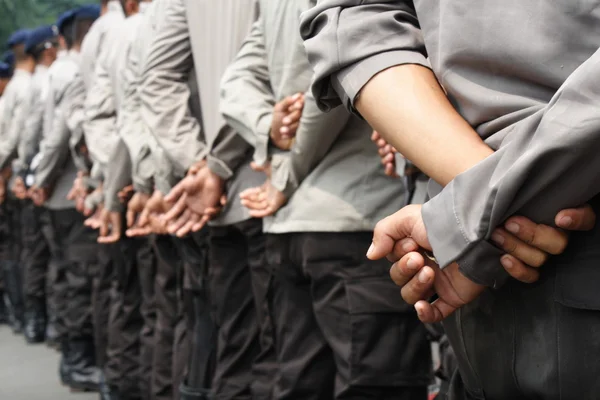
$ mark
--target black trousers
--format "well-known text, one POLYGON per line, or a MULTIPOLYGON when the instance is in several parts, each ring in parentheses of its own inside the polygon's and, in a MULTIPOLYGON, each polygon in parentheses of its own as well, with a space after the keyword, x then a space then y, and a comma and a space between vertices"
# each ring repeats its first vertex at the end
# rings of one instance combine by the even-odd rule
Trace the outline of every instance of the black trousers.
POLYGON ((60 270, 64 269, 67 284, 65 302, 61 304, 59 316, 64 320, 68 340, 88 339, 93 340, 92 305, 92 282, 98 268, 97 235, 94 231, 84 226, 84 217, 74 209, 64 209, 62 210, 50 210, 52 224, 57 244, 63 259, 59 258, 60 270))
POLYGON ((105 368, 105 375, 107 383, 129 399, 141 399, 141 334, 144 323, 141 312, 142 295, 139 277, 139 267, 153 261, 143 257, 152 257, 147 240, 123 237, 116 243, 109 245, 114 265, 114 272, 115 280, 112 286, 109 320, 107 355, 107 364, 105 368))
POLYGON ((185 368, 185 377, 181 390, 188 395, 192 393, 198 396, 209 393, 213 378, 216 350, 216 328, 212 318, 207 285, 207 276, 209 268, 208 254, 209 238, 209 228, 200 231, 178 241, 184 260, 183 311, 186 330, 186 339, 183 348, 187 348, 189 356, 185 368))
MULTIPOLYGON (((445 322, 444 326, 456 355, 460 372, 455 375, 447 399, 598 399, 600 391, 600 358, 600 299, 597 294, 600 275, 600 229, 597 225, 592 232, 572 233, 569 246, 563 255, 552 258, 541 270, 542 277, 537 283, 528 285, 512 280, 497 290, 488 290, 474 302, 463 308, 445 322)), ((600 212, 597 200, 593 204, 596 213, 600 212)))
POLYGON ((267 236, 267 256, 276 276, 272 305, 276 334, 277 357, 279 372, 275 386, 274 399, 426 399, 432 371, 430 347, 424 326, 419 322, 412 307, 403 302, 398 289, 389 278, 390 263, 369 261, 365 255, 372 238, 371 232, 354 233, 297 233, 267 236))
POLYGON ((218 332, 216 367, 212 390, 215 399, 270 399, 276 368, 274 349, 267 304, 267 293, 271 278, 271 273, 265 260, 265 236, 262 232, 262 221, 255 219, 224 227, 210 227, 209 295, 218 332))
POLYGON ((21 217, 22 243, 23 243, 22 262, 23 269, 25 301, 27 310, 35 309, 38 307, 44 308, 46 303, 46 281, 50 259, 50 248, 47 242, 44 232, 50 224, 50 220, 48 212, 45 208, 35 206, 31 201, 25 201, 22 208, 21 217))
POLYGON ((155 284, 156 322, 154 334, 154 348, 151 384, 152 400, 172 400, 177 392, 173 385, 176 379, 174 371, 178 370, 174 365, 175 335, 176 328, 181 319, 180 310, 180 281, 183 275, 183 262, 178 248, 170 236, 159 236, 155 238, 154 247, 157 260, 157 264, 155 284))
POLYGON ((154 294, 157 262, 153 246, 154 237, 147 239, 139 239, 142 241, 137 252, 138 268, 137 268, 141 294, 141 298, 140 313, 142 318, 143 324, 139 335, 140 339, 140 376, 139 380, 142 399, 147 400, 151 399, 151 381, 153 365, 154 345, 154 334, 156 322, 156 306, 154 294))
POLYGON ((0 284, 4 289, 5 299, 12 303, 12 308, 17 318, 23 319, 24 315, 23 274, 21 262, 22 248, 21 221, 21 216, 22 202, 19 200, 9 195, 6 199, 0 206, 0 267, 2 278, 0 284))
POLYGON ((94 335, 97 363, 98 367, 102 368, 105 375, 111 376, 118 375, 118 369, 114 369, 115 367, 114 363, 108 363, 109 322, 111 309, 112 295, 112 289, 116 279, 115 261, 112 254, 112 250, 111 246, 98 245, 97 249, 98 255, 98 260, 97 269, 93 279, 93 290, 92 294, 94 335))

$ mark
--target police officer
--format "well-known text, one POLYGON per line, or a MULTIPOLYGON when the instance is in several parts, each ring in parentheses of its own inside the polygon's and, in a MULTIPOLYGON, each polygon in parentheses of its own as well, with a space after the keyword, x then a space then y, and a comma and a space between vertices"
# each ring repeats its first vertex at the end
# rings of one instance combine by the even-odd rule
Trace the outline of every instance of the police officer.
POLYGON ((22 332, 24 317, 24 305, 22 283, 22 272, 19 263, 21 255, 20 220, 20 205, 18 200, 7 191, 12 175, 12 168, 11 163, 16 157, 19 139, 25 128, 25 124, 28 113, 28 105, 32 76, 35 66, 35 60, 25 52, 25 44, 30 32, 26 30, 19 30, 8 39, 8 47, 13 51, 15 58, 14 74, 4 93, 4 110, 0 132, 1 136, 0 149, 0 200, 2 204, 0 208, 0 218, 2 241, 2 260, 6 290, 6 296, 10 319, 14 332, 22 332))
POLYGON ((49 76, 48 69, 56 59, 58 50, 58 41, 57 28, 53 26, 44 26, 39 28, 32 30, 25 45, 25 52, 35 58, 36 66, 32 81, 30 98, 28 107, 29 111, 22 138, 19 142, 16 178, 12 189, 15 196, 23 201, 21 218, 23 238, 23 256, 22 254, 26 311, 25 338, 30 343, 36 343, 44 341, 46 330, 46 274, 49 262, 50 252, 43 232, 49 230, 47 215, 44 208, 35 206, 27 196, 27 188, 31 182, 26 182, 27 175, 31 172, 30 166, 34 157, 38 152, 43 130, 43 120, 49 88, 49 76))
POLYGON ((60 59, 53 65, 48 106, 53 110, 50 121, 45 121, 48 130, 44 129, 41 151, 42 157, 36 170, 35 183, 32 189, 32 198, 37 205, 45 204, 50 211, 52 225, 57 243, 58 252, 56 256, 64 266, 67 286, 65 307, 61 312, 66 330, 62 336, 62 348, 61 379, 74 390, 97 390, 100 382, 100 370, 96 367, 91 305, 92 276, 97 263, 96 234, 90 229, 84 226, 84 217, 76 211, 74 203, 66 198, 77 173, 69 143, 71 136, 81 129, 81 93, 85 91, 78 85, 76 77, 80 72, 80 53, 81 43, 93 22, 99 15, 99 7, 91 6, 82 6, 66 19, 59 28, 64 34, 68 47, 68 54, 60 59))
MULTIPOLYGON (((0 61, 0 126, 2 126, 2 122, 4 106, 4 99, 3 94, 12 76, 12 66, 7 63, 3 61, 0 61)), ((6 322, 7 318, 5 305, 4 300, 4 283, 1 270, 0 272, 0 323, 6 322)))

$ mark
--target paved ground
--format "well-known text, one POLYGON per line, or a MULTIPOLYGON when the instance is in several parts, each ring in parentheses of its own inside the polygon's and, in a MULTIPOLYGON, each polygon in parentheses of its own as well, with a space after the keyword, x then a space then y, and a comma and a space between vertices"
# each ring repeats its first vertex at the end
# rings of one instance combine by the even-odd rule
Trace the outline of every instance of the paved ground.
POLYGON ((0 399, 5 400, 98 400, 98 394, 71 394, 67 388, 60 385, 57 373, 57 369, 59 357, 57 352, 43 345, 27 346, 22 336, 16 336, 4 325, 0 325, 0 399))

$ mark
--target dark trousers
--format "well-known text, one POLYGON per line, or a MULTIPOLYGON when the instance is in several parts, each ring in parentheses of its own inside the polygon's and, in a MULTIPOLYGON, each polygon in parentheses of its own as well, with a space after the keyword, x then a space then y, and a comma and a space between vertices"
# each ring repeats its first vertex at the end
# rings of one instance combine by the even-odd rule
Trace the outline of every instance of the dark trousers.
POLYGON ((44 310, 46 303, 46 280, 50 258, 50 249, 43 232, 50 223, 48 212, 45 208, 35 206, 31 201, 25 201, 21 213, 22 237, 23 249, 22 260, 24 283, 24 290, 26 306, 26 310, 36 310, 40 308, 44 310))
POLYGON ((148 240, 123 237, 116 243, 109 245, 114 265, 114 272, 115 280, 112 286, 108 334, 107 361, 105 369, 105 377, 107 383, 129 399, 136 399, 141 398, 140 388, 141 352, 141 333, 144 323, 141 313, 142 296, 138 270, 142 264, 147 264, 149 260, 145 259, 140 260, 140 256, 145 257, 153 255, 147 251, 148 240))
POLYGON ((276 331, 277 357, 279 371, 274 394, 274 399, 395 399, 427 399, 427 386, 431 380, 431 353, 424 326, 419 322, 412 307, 403 302, 398 289, 389 278, 390 265, 387 261, 375 262, 367 260, 365 255, 372 238, 372 233, 298 233, 267 236, 267 256, 276 276, 272 306, 276 331))
MULTIPOLYGON (((542 276, 537 283, 528 285, 512 280, 497 290, 488 290, 474 302, 461 309, 445 322, 444 326, 456 354, 460 372, 455 375, 447 399, 515 399, 598 399, 600 391, 600 338, 600 298, 597 293, 600 280, 600 229, 598 224, 592 232, 571 233, 569 246, 563 255, 552 258, 541 270, 542 276)), ((596 213, 600 212, 597 202, 594 207, 596 213)))
POLYGON ((107 363, 108 352, 109 330, 109 320, 111 308, 111 304, 112 288, 115 281, 115 262, 113 258, 111 246, 98 245, 98 263, 96 272, 93 278, 93 290, 92 295, 95 349, 98 367, 102 368, 105 375, 113 376, 118 374, 118 370, 113 370, 114 363, 107 363))
POLYGON ((138 278, 140 283, 141 299, 140 311, 143 323, 140 333, 140 390, 143 400, 149 400, 151 397, 151 381, 153 364, 154 344, 154 335, 156 320, 156 306, 154 294, 157 262, 153 247, 153 243, 154 237, 150 239, 140 239, 144 241, 140 246, 137 253, 138 265, 138 278))
POLYGON ((8 301, 11 305, 10 309, 14 314, 15 318, 22 320, 24 315, 23 275, 21 262, 22 246, 21 223, 21 214, 22 202, 9 195, 6 199, 0 206, 0 266, 4 291, 4 300, 8 301))
POLYGON ((93 340, 92 306, 91 306, 93 277, 97 270, 98 257, 97 234, 92 230, 84 226, 84 217, 74 209, 65 209, 63 210, 51 210, 51 219, 58 247, 64 258, 58 262, 63 264, 67 283, 65 302, 61 311, 69 340, 88 339, 93 340))
POLYGON ((267 293, 271 276, 265 257, 265 236, 262 232, 262 220, 250 220, 224 227, 210 227, 209 295, 218 332, 216 363, 216 369, 212 387, 215 399, 270 399, 276 367, 274 359, 274 349, 267 304, 267 293))
POLYGON ((178 280, 183 276, 183 265, 179 251, 172 238, 167 236, 159 236, 155 238, 154 247, 157 260, 157 264, 155 284, 156 322, 154 334, 154 348, 151 384, 152 400, 172 400, 176 391, 173 386, 174 378, 174 356, 175 332, 177 325, 180 321, 179 288, 178 280))
POLYGON ((216 328, 212 318, 207 287, 207 277, 209 265, 208 258, 208 228, 184 238, 178 242, 184 259, 183 309, 185 325, 187 333, 186 343, 183 347, 187 347, 189 356, 185 367, 185 379, 181 388, 182 392, 188 395, 192 394, 198 397, 209 392, 213 377, 216 348, 216 328))
POLYGON ((43 232, 51 254, 46 281, 46 297, 49 320, 56 332, 56 341, 60 341, 66 338, 67 330, 65 323, 65 315, 67 306, 68 284, 66 275, 67 263, 64 249, 60 245, 52 220, 52 212, 48 210, 43 215, 45 221, 42 227, 43 232))

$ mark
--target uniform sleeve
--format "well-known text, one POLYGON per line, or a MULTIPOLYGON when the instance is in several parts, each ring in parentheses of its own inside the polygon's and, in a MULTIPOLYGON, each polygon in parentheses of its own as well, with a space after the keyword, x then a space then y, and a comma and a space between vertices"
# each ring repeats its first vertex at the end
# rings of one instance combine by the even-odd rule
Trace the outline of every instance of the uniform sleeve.
POLYGON ((5 140, 0 145, 0 170, 10 165, 10 162, 17 157, 18 148, 25 126, 26 121, 28 117, 30 98, 31 94, 29 85, 24 85, 19 88, 14 98, 14 102, 12 105, 12 113, 7 126, 7 132, 5 132, 5 140))
POLYGON ((105 206, 109 211, 116 212, 120 212, 124 211, 124 205, 119 201, 118 192, 131 183, 131 175, 132 169, 131 160, 126 146, 123 140, 119 140, 114 152, 111 154, 109 164, 107 168, 103 187, 105 194, 105 206))
MULTIPOLYGON (((58 98, 62 99, 60 103, 55 105, 53 118, 49 131, 44 131, 44 135, 40 150, 42 157, 36 170, 35 183, 38 187, 47 187, 52 186, 58 177, 65 162, 69 154, 69 140, 70 134, 67 122, 67 118, 66 105, 64 101, 65 96, 59 94, 58 98)), ((66 93, 68 86, 66 86, 59 92, 66 93)))
POLYGON ((85 110, 84 105, 87 91, 82 74, 78 74, 70 86, 65 96, 65 104, 67 125, 70 131, 69 147, 74 162, 78 170, 82 172, 88 173, 91 167, 91 163, 86 150, 83 127, 85 119, 85 110))
POLYGON ((235 59, 225 72, 221 82, 221 93, 220 110, 227 123, 249 143, 255 148, 255 161, 262 165, 268 160, 268 148, 273 110, 276 103, 276 99, 271 86, 264 40, 263 22, 261 17, 253 25, 250 33, 235 59))
POLYGON ((193 60, 185 7, 183 0, 165 0, 164 11, 156 27, 156 31, 144 64, 140 88, 140 96, 142 104, 141 111, 142 118, 179 174, 183 174, 195 163, 206 157, 208 149, 201 135, 200 124, 192 114, 188 105, 191 95, 188 79, 193 67, 193 60))
POLYGON ((19 141, 18 152, 18 164, 23 171, 27 171, 32 159, 37 153, 43 130, 43 123, 46 103, 43 97, 41 88, 37 85, 32 85, 32 95, 30 98, 29 115, 25 123, 22 140, 19 141))
POLYGON ((553 97, 548 105, 530 117, 510 127, 500 148, 492 155, 474 167, 454 179, 443 191, 424 206, 423 216, 436 259, 444 266, 453 261, 458 261, 465 275, 477 282, 492 286, 498 273, 499 263, 485 264, 476 263, 486 254, 485 247, 490 246, 485 240, 490 237, 493 229, 509 217, 516 214, 525 216, 537 222, 553 226, 555 215, 562 209, 579 206, 585 203, 600 192, 600 159, 597 154, 600 144, 600 114, 597 107, 600 102, 600 83, 597 78, 600 73, 600 52, 599 50, 570 76, 553 97))
POLYGON ((106 169, 110 156, 118 141, 118 135, 116 129, 116 117, 115 90, 109 75, 109 50, 110 43, 107 42, 97 62, 91 89, 88 92, 85 102, 85 110, 84 131, 86 143, 90 156, 94 163, 97 163, 102 170, 106 169))
POLYGON ((207 157, 207 164, 209 169, 226 181, 231 178, 236 170, 248 159, 248 155, 254 151, 253 147, 240 135, 235 132, 230 126, 225 124, 219 132, 211 148, 211 152, 207 157))
POLYGON ((416 64, 428 67, 427 56, 421 31, 412 0, 322 0, 313 8, 302 14, 301 32, 310 61, 315 71, 315 76, 312 91, 321 109, 328 110, 343 103, 349 109, 353 110, 353 105, 362 87, 373 77, 380 72, 394 66, 406 64, 416 64))
POLYGON ((139 86, 141 82, 141 51, 139 44, 134 41, 128 55, 126 65, 122 77, 124 96, 120 110, 118 120, 118 127, 120 136, 124 142, 128 149, 132 165, 132 178, 135 191, 149 194, 152 190, 152 181, 154 167, 153 163, 148 162, 150 154, 149 142, 151 134, 149 130, 144 124, 140 114, 141 102, 139 90, 139 86))
POLYGON ((288 157, 283 158, 277 163, 273 163, 272 184, 289 199, 303 181, 325 156, 344 128, 348 123, 351 116, 346 109, 340 107, 326 114, 320 111, 313 96, 307 93, 305 100, 305 106, 294 143, 288 157))

